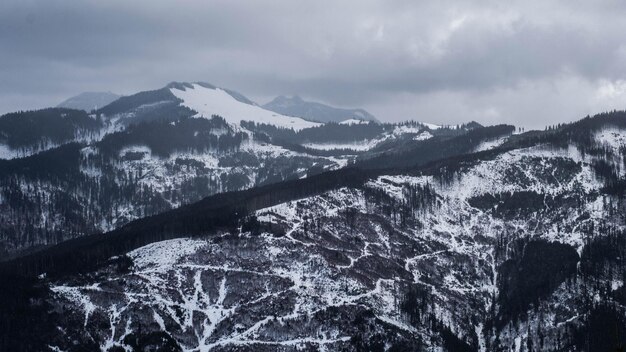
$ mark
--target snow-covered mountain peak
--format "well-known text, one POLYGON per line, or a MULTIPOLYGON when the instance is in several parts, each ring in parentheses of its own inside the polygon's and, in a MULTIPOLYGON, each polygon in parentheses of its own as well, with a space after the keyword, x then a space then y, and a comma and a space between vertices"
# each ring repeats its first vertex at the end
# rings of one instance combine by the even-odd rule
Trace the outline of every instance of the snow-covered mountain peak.
POLYGON ((227 90, 198 83, 192 83, 168 88, 172 94, 182 101, 181 104, 197 112, 196 117, 204 117, 209 118, 213 115, 218 115, 224 118, 228 123, 238 126, 241 121, 252 121, 256 123, 273 125, 279 127, 292 129, 297 131, 302 129, 322 125, 319 123, 312 122, 296 117, 290 117, 266 110, 256 105, 245 103, 235 97, 227 90))

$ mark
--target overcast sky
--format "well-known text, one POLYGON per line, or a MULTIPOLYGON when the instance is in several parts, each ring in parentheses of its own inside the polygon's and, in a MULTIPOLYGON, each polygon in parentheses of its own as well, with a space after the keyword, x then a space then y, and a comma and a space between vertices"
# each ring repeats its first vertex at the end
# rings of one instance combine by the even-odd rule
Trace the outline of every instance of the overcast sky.
POLYGON ((171 81, 204 81, 238 91, 262 104, 279 95, 296 95, 342 107, 363 107, 385 121, 414 119, 432 123, 449 124, 474 120, 485 124, 506 123, 538 128, 607 110, 626 109, 626 1, 561 1, 539 0, 511 1, 419 1, 409 0, 293 1, 242 1, 80 0, 1 0, 0 5, 0 112, 53 106, 68 97, 84 91, 109 91, 127 95, 143 90, 160 88, 171 81))

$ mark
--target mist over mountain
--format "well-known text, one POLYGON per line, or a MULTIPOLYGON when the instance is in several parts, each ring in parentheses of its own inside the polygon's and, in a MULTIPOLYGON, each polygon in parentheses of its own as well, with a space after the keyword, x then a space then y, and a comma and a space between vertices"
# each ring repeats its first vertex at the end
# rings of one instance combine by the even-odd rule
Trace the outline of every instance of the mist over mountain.
POLYGON ((122 96, 109 92, 85 92, 78 95, 71 97, 56 106, 60 108, 64 108, 82 110, 89 112, 105 106, 116 100, 122 96))
POLYGON ((291 116, 298 116, 306 119, 312 121, 327 123, 328 122, 340 122, 353 119, 357 120, 378 122, 378 121, 373 115, 362 109, 346 109, 338 108, 315 102, 305 101, 300 96, 295 95, 291 97, 283 96, 277 97, 270 102, 262 106, 263 108, 283 114, 291 116))

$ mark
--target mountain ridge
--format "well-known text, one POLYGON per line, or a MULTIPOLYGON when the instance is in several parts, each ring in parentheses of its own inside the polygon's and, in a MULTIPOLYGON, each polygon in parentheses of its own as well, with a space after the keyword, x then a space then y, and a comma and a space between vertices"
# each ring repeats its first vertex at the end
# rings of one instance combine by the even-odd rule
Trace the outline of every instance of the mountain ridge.
POLYGON ((373 115, 362 109, 350 109, 338 108, 316 102, 306 101, 296 95, 291 97, 283 96, 277 97, 262 106, 266 109, 291 116, 299 116, 309 120, 323 123, 332 122, 342 122, 347 120, 354 119, 366 121, 379 122, 373 115))

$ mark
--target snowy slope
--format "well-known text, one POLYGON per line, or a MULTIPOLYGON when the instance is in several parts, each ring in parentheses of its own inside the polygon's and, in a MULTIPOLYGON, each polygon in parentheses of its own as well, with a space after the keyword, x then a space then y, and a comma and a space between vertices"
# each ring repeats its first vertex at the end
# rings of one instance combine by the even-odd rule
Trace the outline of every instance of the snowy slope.
POLYGON ((478 152, 483 151, 490 150, 498 147, 504 143, 508 140, 509 136, 504 136, 497 138, 488 140, 481 142, 481 144, 475 148, 474 152, 478 152))
POLYGON ((0 159, 11 159, 15 158, 19 156, 19 151, 14 150, 3 144, 0 144, 0 159))
POLYGON ((605 128, 595 133, 594 137, 597 142, 603 146, 610 149, 614 154, 619 154, 621 150, 626 150, 626 131, 623 130, 616 127, 605 127, 605 128))
POLYGON ((422 121, 422 125, 426 126, 427 127, 432 130, 435 130, 441 128, 442 126, 430 123, 423 123, 422 121))
POLYGON ((288 128, 296 130, 322 125, 319 123, 312 122, 296 117, 290 117, 266 110, 258 106, 243 103, 235 99, 227 92, 220 88, 211 89, 198 84, 192 84, 193 88, 186 88, 183 90, 176 88, 170 88, 171 93, 183 101, 181 104, 197 112, 196 117, 204 117, 209 118, 213 115, 219 115, 232 125, 239 125, 240 121, 252 121, 256 123, 269 124, 284 128, 288 128))

